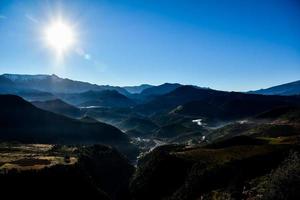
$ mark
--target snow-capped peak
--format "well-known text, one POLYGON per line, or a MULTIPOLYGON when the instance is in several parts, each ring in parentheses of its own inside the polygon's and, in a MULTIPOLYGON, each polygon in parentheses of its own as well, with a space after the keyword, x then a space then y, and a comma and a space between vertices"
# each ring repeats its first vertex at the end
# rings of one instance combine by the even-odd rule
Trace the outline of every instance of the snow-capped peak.
POLYGON ((3 74, 3 76, 13 81, 23 81, 38 80, 42 80, 52 77, 49 75, 28 75, 12 74, 3 74))

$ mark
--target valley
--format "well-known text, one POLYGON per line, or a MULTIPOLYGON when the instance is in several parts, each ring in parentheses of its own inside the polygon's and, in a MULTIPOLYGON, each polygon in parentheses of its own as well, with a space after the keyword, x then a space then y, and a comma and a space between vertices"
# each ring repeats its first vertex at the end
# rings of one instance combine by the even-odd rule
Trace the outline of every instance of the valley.
POLYGON ((291 200, 300 200, 300 0, 71 0, 0 0, 0 199, 61 200, 291 200))
MULTIPOLYGON (((60 78, 54 75, 2 75, 0 85, 1 92, 0 99, 0 186, 8 193, 12 192, 11 188, 31 197, 40 198, 29 192, 31 187, 37 188, 46 193, 48 187, 53 187, 54 195, 59 193, 65 197, 79 197, 93 199, 129 200, 158 199, 188 200, 193 199, 271 199, 282 193, 286 184, 298 183, 300 160, 300 95, 267 95, 221 91, 193 86, 176 84, 165 84, 158 86, 143 85, 128 89, 120 87, 101 86, 60 78), (24 185, 27 179, 33 180, 29 185, 24 185), (34 97, 28 95, 28 91, 34 92, 34 97), (281 174, 283 169, 287 174, 288 178, 281 174), (274 181, 280 181, 274 189, 274 181), (43 188, 38 182, 44 183, 43 188)), ((293 184, 288 192, 294 198, 299 197, 298 184, 293 184)))

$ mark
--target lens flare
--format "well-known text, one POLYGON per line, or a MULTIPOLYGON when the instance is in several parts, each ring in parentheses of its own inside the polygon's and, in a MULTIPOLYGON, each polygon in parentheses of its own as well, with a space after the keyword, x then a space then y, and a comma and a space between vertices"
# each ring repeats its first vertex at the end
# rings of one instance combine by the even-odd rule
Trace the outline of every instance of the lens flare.
POLYGON ((74 31, 71 26, 61 21, 56 21, 51 24, 45 29, 45 38, 48 45, 55 50, 58 54, 62 54, 73 46, 75 42, 75 38, 74 31))

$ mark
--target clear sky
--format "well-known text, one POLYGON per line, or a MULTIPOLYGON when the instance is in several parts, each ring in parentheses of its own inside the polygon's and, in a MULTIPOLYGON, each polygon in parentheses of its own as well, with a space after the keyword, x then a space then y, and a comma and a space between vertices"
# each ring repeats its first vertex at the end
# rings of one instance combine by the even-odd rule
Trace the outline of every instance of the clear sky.
POLYGON ((185 84, 193 84, 216 89, 242 91, 263 88, 300 79, 300 0, 164 0, 67 0, 63 1, 47 0, 0 0, 0 73, 45 74, 56 74, 60 76, 99 84, 122 85, 135 85, 145 83, 157 85, 166 82, 177 82, 185 84), (73 27, 77 42, 65 53, 63 61, 57 62, 53 50, 46 45, 43 36, 45 28, 59 16, 73 27))

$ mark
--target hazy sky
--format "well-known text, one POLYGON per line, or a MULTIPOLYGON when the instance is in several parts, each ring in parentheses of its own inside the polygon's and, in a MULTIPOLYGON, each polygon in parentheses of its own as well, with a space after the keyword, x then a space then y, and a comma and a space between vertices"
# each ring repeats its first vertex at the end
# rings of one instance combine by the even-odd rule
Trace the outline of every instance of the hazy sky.
POLYGON ((296 0, 194 0, 98 0, 69 0, 61 1, 47 0, 0 0, 0 73, 51 74, 56 74, 60 76, 99 84, 122 85, 135 85, 144 83, 159 84, 166 82, 177 82, 185 84, 193 84, 216 89, 240 91, 263 88, 300 79, 300 2, 296 0), (43 38, 44 31, 50 23, 59 16, 73 27, 76 37, 76 44, 66 51, 63 61, 57 61, 53 49, 47 47, 43 38))

